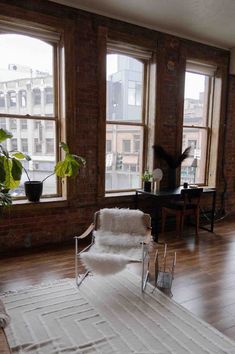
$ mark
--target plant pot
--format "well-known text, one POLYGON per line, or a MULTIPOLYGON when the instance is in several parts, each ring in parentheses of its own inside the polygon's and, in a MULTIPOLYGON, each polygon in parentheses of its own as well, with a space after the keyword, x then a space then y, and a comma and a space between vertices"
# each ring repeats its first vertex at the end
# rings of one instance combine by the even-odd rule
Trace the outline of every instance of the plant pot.
POLYGON ((144 191, 149 192, 151 192, 151 187, 152 183, 149 181, 144 181, 143 185, 144 187, 144 191))
POLYGON ((28 181, 24 183, 25 191, 26 196, 29 201, 34 202, 39 202, 40 198, 42 194, 43 188, 43 183, 40 181, 28 181))

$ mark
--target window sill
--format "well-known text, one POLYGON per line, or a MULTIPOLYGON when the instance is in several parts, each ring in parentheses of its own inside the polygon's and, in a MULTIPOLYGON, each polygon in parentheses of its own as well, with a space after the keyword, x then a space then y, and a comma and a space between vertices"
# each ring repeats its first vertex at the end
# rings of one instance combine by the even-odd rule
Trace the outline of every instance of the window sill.
POLYGON ((68 200, 63 197, 56 197, 52 198, 43 198, 39 201, 41 202, 31 202, 25 199, 19 200, 13 200, 12 206, 15 208, 23 209, 30 208, 28 207, 37 209, 50 207, 51 208, 61 207, 68 206, 68 200))
POLYGON ((134 196, 135 195, 135 191, 129 191, 131 192, 125 191, 127 192, 123 192, 107 193, 105 194, 105 198, 120 197, 130 196, 134 196))

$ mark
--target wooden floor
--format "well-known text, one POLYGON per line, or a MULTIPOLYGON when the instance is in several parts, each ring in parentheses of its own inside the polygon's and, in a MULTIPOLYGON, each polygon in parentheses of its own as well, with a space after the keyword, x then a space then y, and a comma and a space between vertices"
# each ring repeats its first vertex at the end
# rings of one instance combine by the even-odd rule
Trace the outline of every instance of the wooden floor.
MULTIPOLYGON (((184 234, 181 239, 176 239, 173 233, 167 233, 159 238, 161 242, 167 242, 170 253, 177 252, 177 262, 174 281, 172 291, 174 300, 188 309, 197 316, 209 323, 226 335, 235 340, 235 217, 230 217, 216 224, 214 234, 202 230, 197 240, 194 236, 193 229, 185 228, 184 234)), ((72 246, 65 246, 62 248, 51 248, 47 250, 29 251, 0 259, 0 291, 3 292, 13 290, 43 282, 74 276, 74 251, 72 246)), ((152 259, 158 246, 163 251, 163 245, 154 243, 151 245, 151 257, 152 259)), ((3 345, 3 336, 0 336, 0 349, 3 345)), ((153 267, 151 267, 151 277, 153 280, 153 267)), ((0 352, 4 353, 2 348, 0 352)))

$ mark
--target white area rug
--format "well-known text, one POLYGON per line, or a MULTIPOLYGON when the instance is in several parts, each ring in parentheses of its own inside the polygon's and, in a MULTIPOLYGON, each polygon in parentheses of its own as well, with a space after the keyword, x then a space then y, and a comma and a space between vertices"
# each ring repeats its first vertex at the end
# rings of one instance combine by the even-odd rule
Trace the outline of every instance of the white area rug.
POLYGON ((195 317, 188 311, 168 298, 157 290, 152 293, 153 287, 148 285, 146 293, 142 296, 140 290, 140 279, 128 272, 124 271, 112 277, 89 276, 77 290, 74 280, 69 279, 55 282, 49 285, 42 285, 4 295, 2 299, 11 317, 11 324, 5 330, 9 344, 13 353, 51 354, 56 353, 118 353, 122 354, 135 353, 145 354, 150 353, 177 353, 181 354, 192 353, 198 354, 209 353, 235 353, 235 343, 206 323, 195 317))

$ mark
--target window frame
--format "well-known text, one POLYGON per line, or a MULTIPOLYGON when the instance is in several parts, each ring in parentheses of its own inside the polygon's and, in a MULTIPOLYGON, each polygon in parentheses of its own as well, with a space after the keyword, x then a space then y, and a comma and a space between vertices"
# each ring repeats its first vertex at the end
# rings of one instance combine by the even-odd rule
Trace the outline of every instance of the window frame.
MULTIPOLYGON (((106 141, 106 133, 108 125, 127 126, 140 127, 143 131, 143 142, 141 158, 142 158, 142 170, 139 171, 140 175, 142 175, 146 167, 147 156, 148 138, 148 114, 149 92, 150 61, 152 58, 153 53, 150 51, 142 49, 132 48, 132 46, 127 44, 121 44, 117 42, 110 41, 107 45, 106 56, 106 66, 105 75, 107 72, 107 55, 112 54, 123 55, 135 59, 139 61, 143 64, 143 84, 142 101, 142 105, 141 120, 135 122, 126 120, 124 121, 107 119, 107 112, 106 110, 105 123, 105 143, 106 141)), ((104 178, 104 191, 106 196, 114 194, 136 191, 136 188, 131 188, 106 190, 105 186, 106 178, 106 165, 105 163, 104 178)), ((106 161, 106 154, 105 152, 104 161, 106 161)), ((106 88, 107 90, 107 81, 105 81, 106 88)))
MULTIPOLYGON (((24 114, 20 112, 16 114, 6 113, 0 113, 0 118, 14 119, 17 120, 25 119, 35 121, 52 121, 55 125, 55 152, 54 150, 55 158, 55 163, 59 160, 60 154, 59 143, 61 139, 62 102, 61 99, 63 96, 62 65, 63 61, 61 48, 63 48, 62 33, 58 32, 54 29, 40 27, 37 23, 28 25, 27 21, 21 21, 21 23, 16 23, 14 18, 7 18, 7 20, 0 20, 0 35, 5 34, 14 34, 21 35, 40 40, 52 46, 53 58, 53 89, 52 87, 54 98, 53 111, 53 115, 38 115, 24 114)), ((56 194, 47 194, 42 196, 42 199, 62 197, 62 184, 57 177, 56 180, 56 194)), ((13 197, 14 200, 26 200, 26 196, 13 197)), ((39 87, 41 100, 42 102, 42 90, 39 87)), ((31 89, 33 94, 35 88, 31 89)), ((16 94, 16 102, 18 97, 16 94)))
MULTIPOLYGON (((217 68, 213 65, 208 65, 200 62, 196 62, 188 60, 186 63, 185 74, 186 78, 186 73, 190 73, 207 76, 209 80, 208 82, 208 86, 206 104, 207 109, 205 125, 201 125, 187 124, 184 123, 184 108, 183 111, 182 138, 182 146, 183 144, 183 136, 186 128, 197 129, 206 132, 207 141, 206 146, 205 153, 206 153, 204 169, 204 180, 201 184, 196 182, 197 185, 202 186, 208 186, 210 169, 210 152, 212 140, 212 130, 213 118, 214 96, 214 91, 216 70, 217 68)), ((181 165, 180 176, 180 183, 182 186, 181 179, 182 166, 181 165)), ((184 98, 185 101, 185 95, 184 98)))

